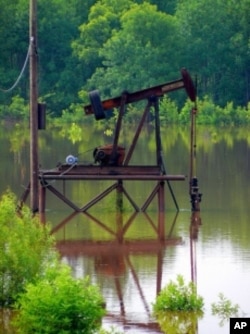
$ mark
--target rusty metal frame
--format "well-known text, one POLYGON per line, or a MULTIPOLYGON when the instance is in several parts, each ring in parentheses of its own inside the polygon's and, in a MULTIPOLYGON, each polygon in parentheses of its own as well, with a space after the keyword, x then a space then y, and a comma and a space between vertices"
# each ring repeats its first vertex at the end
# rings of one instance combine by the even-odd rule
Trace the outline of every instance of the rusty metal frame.
MULTIPOLYGON (((122 166, 94 166, 74 165, 72 166, 64 165, 52 170, 40 170, 39 173, 40 184, 43 189, 40 194, 43 198, 41 201, 40 212, 45 212, 45 195, 46 189, 51 191, 52 193, 77 212, 85 212, 108 195, 114 190, 125 195, 135 211, 146 211, 148 207, 156 195, 158 195, 158 207, 161 212, 165 211, 164 187, 166 181, 178 212, 179 208, 177 202, 169 182, 171 180, 185 180, 185 175, 167 175, 163 160, 160 127, 159 110, 158 97, 150 97, 141 118, 122 166), (114 180, 117 181, 81 207, 77 206, 48 182, 50 180, 114 180), (154 107, 155 115, 155 128, 156 150, 156 166, 128 166, 146 118, 151 107, 154 107), (151 181, 155 180, 157 182, 151 194, 150 194, 140 209, 136 204, 123 185, 123 181, 128 181, 130 180, 146 180, 151 181)), ((124 113, 125 103, 128 97, 128 94, 123 94, 122 102, 115 131, 114 142, 111 158, 115 156, 123 117, 124 113)))
MULTIPOLYGON (((179 207, 170 183, 170 181, 182 181, 187 178, 183 175, 168 175, 164 164, 164 160, 162 154, 162 148, 160 128, 159 105, 159 97, 169 92, 181 89, 185 89, 191 101, 195 101, 196 97, 196 91, 191 78, 186 69, 181 69, 182 78, 174 81, 132 93, 125 92, 119 97, 103 101, 98 97, 98 91, 95 91, 94 97, 98 99, 98 104, 92 101, 93 105, 84 106, 85 112, 87 115, 95 113, 95 107, 98 106, 98 112, 105 116, 104 111, 113 108, 119 108, 118 120, 117 120, 110 159, 111 163, 106 166, 94 166, 79 165, 76 163, 72 165, 65 164, 51 170, 38 169, 38 178, 40 182, 39 195, 39 213, 44 214, 46 206, 46 190, 50 191, 61 200, 76 212, 85 212, 108 195, 111 191, 116 190, 121 200, 116 202, 122 204, 121 196, 125 195, 135 211, 146 211, 148 207, 156 195, 158 196, 158 208, 160 212, 164 212, 165 208, 165 182, 168 187, 177 211, 179 211, 179 207), (98 181, 112 180, 116 182, 108 187, 101 193, 97 195, 87 203, 79 207, 66 197, 64 193, 56 189, 49 181, 54 181, 56 180, 62 181, 67 180, 73 181, 78 180, 82 181, 87 180, 98 181), (151 108, 154 108, 155 131, 156 151, 156 166, 129 166, 130 161, 146 118, 151 108), (126 105, 143 99, 147 100, 147 104, 142 115, 131 143, 122 165, 117 166, 113 163, 116 159, 119 137, 126 105), (141 180, 156 181, 156 185, 141 208, 136 204, 123 185, 123 181, 128 181, 131 180, 143 181, 141 180)), ((27 198, 30 189, 28 186, 21 200, 20 208, 27 198)))

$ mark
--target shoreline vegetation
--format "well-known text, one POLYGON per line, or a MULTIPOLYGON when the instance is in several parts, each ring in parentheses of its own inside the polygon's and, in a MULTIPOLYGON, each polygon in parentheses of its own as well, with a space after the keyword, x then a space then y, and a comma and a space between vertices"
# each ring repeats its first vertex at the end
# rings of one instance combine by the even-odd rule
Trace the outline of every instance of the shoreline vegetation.
MULTIPOLYGON (((212 100, 206 96, 202 99, 197 99, 196 105, 187 99, 182 108, 179 108, 176 102, 167 96, 162 97, 160 100, 160 120, 162 125, 188 125, 190 122, 190 114, 193 109, 197 109, 196 116, 196 122, 201 125, 228 126, 242 126, 250 124, 250 101, 247 107, 235 106, 232 102, 228 102, 224 108, 214 104, 212 100)), ((84 106, 81 104, 76 104, 67 109, 63 110, 60 117, 52 117, 49 111, 46 114, 46 119, 50 124, 57 125, 62 125, 68 123, 77 123, 82 124, 96 122, 94 116, 95 115, 85 115, 84 110, 84 106)), ((15 96, 9 106, 0 105, 0 120, 5 121, 18 123, 29 120, 29 106, 20 96, 15 96)), ((127 106, 125 114, 122 121, 127 124, 137 124, 144 110, 144 106, 142 102, 133 104, 127 106)), ((98 121, 98 127, 102 128, 102 125, 111 124, 115 123, 117 119, 119 110, 115 109, 106 114, 106 119, 98 121)), ((153 114, 150 110, 150 115, 147 122, 153 124, 153 114)))

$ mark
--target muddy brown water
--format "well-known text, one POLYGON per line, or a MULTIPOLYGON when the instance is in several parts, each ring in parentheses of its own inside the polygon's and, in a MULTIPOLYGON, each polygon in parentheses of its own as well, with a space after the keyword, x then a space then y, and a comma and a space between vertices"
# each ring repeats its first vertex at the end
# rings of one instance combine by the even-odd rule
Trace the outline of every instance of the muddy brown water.
MULTIPOLYGON (((154 199, 146 212, 135 213, 128 200, 124 199, 124 213, 117 212, 115 205, 115 192, 110 194, 87 212, 74 214, 70 208, 52 194, 47 193, 46 219, 53 229, 63 261, 71 266, 75 277, 89 276, 92 282, 99 285, 105 300, 108 314, 103 320, 103 326, 108 329, 112 326, 125 333, 149 333, 154 334, 162 332, 152 314, 152 306, 159 291, 171 280, 175 280, 177 275, 183 275, 186 281, 195 280, 198 292, 205 300, 205 310, 203 318, 198 320, 194 334, 228 334, 229 324, 227 320, 222 324, 219 316, 211 315, 211 304, 219 301, 218 296, 221 292, 231 301, 240 305, 240 316, 250 317, 250 241, 249 206, 250 190, 249 176, 250 158, 250 138, 248 129, 241 128, 223 129, 197 127, 196 172, 199 182, 199 188, 203 195, 199 213, 192 215, 188 191, 189 159, 189 128, 163 127, 162 132, 163 155, 168 173, 188 175, 186 181, 170 182, 180 209, 177 213, 169 187, 165 184, 165 200, 166 208, 163 216, 159 217, 156 200, 154 199)), ((63 162, 69 154, 77 155, 80 163, 93 163, 92 151, 94 147, 112 142, 112 129, 103 130, 79 125, 70 125, 63 128, 52 128, 39 133, 39 161, 44 168, 54 168, 59 161, 63 162)), ((19 197, 29 181, 29 134, 18 127, 14 127, 0 135, 2 158, 0 170, 1 182, 0 188, 1 194, 9 186, 19 197)), ((53 180, 53 186, 63 189, 69 198, 77 205, 81 206, 109 186, 113 181, 58 182, 53 180)), ((155 138, 153 128, 144 128, 130 164, 155 164, 155 138)), ((140 207, 154 187, 155 182, 147 181, 126 181, 124 185, 127 192, 140 207)), ((133 132, 131 127, 122 130, 120 141, 125 147, 129 147, 133 132)))

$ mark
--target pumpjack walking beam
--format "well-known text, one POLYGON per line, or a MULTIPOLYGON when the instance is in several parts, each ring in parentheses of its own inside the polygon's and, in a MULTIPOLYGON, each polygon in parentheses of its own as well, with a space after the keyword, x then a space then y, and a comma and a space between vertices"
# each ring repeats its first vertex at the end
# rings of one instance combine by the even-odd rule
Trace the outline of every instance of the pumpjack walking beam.
MULTIPOLYGON (((181 71, 182 78, 177 80, 166 83, 156 86, 139 91, 128 94, 126 98, 125 104, 127 104, 135 102, 155 96, 160 97, 167 93, 181 89, 185 89, 191 101, 195 103, 196 97, 196 90, 192 80, 187 70, 184 67, 181 71)), ((91 104, 84 107, 86 115, 95 114, 96 119, 100 119, 105 118, 105 111, 115 108, 120 107, 122 103, 123 96, 121 96, 101 101, 98 94, 98 91, 92 91, 90 95, 91 104)))

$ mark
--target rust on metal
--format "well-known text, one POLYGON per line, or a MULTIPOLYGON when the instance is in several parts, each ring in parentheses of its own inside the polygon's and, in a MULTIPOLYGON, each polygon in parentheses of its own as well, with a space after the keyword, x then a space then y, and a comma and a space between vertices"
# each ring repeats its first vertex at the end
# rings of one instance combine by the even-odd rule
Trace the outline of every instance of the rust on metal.
MULTIPOLYGON (((139 101, 140 100, 147 99, 151 96, 158 96, 158 97, 162 96, 166 93, 182 88, 184 88, 184 83, 182 79, 175 81, 161 85, 135 92, 131 93, 128 93, 127 97, 126 104, 128 104, 139 101)), ((120 96, 110 99, 109 99, 102 101, 102 106, 104 110, 109 110, 115 108, 120 107, 122 98, 120 96)), ((88 114, 93 114, 93 109, 91 104, 84 107, 85 112, 88 116, 88 114)))
MULTIPOLYGON (((102 101, 97 90, 90 92, 89 95, 91 104, 84 107, 86 115, 94 114, 97 121, 106 117, 104 111, 119 107, 119 111, 114 133, 113 143, 108 145, 103 145, 96 148, 93 153, 93 164, 84 165, 78 163, 78 159, 70 154, 66 159, 66 163, 52 169, 45 169, 39 168, 38 173, 38 180, 40 181, 39 202, 39 211, 42 215, 46 209, 46 191, 49 190, 62 201, 76 212, 86 213, 87 210, 107 196, 111 191, 116 191, 117 197, 116 206, 122 213, 122 207, 123 203, 122 196, 125 196, 136 212, 146 210, 156 196, 158 199, 158 209, 161 214, 165 209, 165 182, 168 187, 177 210, 179 209, 170 181, 184 181, 187 176, 178 174, 169 174, 166 169, 162 153, 162 147, 160 127, 159 106, 159 98, 169 92, 181 89, 185 89, 187 94, 192 102, 196 101, 196 91, 192 80, 187 70, 183 67, 180 79, 142 90, 133 93, 123 92, 121 96, 102 101), (65 194, 65 181, 63 184, 63 191, 59 191, 51 182, 56 180, 67 181, 114 181, 114 184, 109 185, 102 192, 80 207, 67 198, 65 194), (151 108, 153 109, 155 125, 155 142, 156 160, 154 165, 128 165, 135 151, 138 139, 151 108), (127 151, 119 142, 121 128, 126 105, 141 100, 147 100, 147 103, 129 147, 127 151), (122 181, 155 181, 155 185, 151 193, 141 207, 136 204, 126 189, 122 181)), ((28 187, 22 198, 22 203, 27 197, 30 189, 28 187)))
POLYGON ((143 174, 135 175, 102 175, 84 174, 80 175, 80 174, 76 175, 70 174, 72 175, 65 175, 57 174, 53 173, 55 174, 43 174, 42 178, 40 179, 52 180, 50 179, 61 180, 114 180, 145 180, 152 181, 156 180, 161 181, 167 180, 178 181, 184 181, 186 176, 182 175, 141 175, 143 174))
POLYGON ((108 166, 95 166, 77 165, 69 169, 69 165, 63 165, 58 168, 53 169, 49 170, 40 170, 39 176, 40 180, 58 179, 79 180, 124 180, 167 180, 184 181, 187 177, 184 175, 169 175, 167 174, 163 175, 159 166, 116 166, 112 167, 108 166))
MULTIPOLYGON (((167 93, 181 89, 185 88, 188 95, 191 101, 195 101, 196 97, 196 91, 192 80, 187 70, 184 67, 181 71, 182 78, 177 80, 166 83, 149 88, 134 92, 130 93, 127 92, 125 104, 127 104, 150 98, 152 96, 160 97, 167 93)), ((123 97, 119 96, 114 98, 108 99, 101 102, 103 110, 108 110, 120 107, 122 102, 123 97)), ((94 112, 92 104, 85 106, 84 109, 86 114, 93 114, 94 112)))

